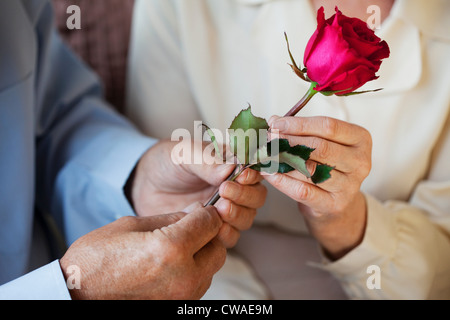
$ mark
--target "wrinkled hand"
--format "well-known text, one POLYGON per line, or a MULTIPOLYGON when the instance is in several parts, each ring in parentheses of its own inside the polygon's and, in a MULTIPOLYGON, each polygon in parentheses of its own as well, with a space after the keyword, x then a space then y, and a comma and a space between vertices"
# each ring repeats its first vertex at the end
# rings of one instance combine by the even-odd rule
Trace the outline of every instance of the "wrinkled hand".
POLYGON ((316 149, 311 155, 311 160, 307 162, 308 170, 313 173, 317 162, 337 167, 332 172, 332 178, 322 184, 316 186, 306 179, 302 174, 295 172, 284 175, 278 174, 264 177, 265 179, 275 187, 298 202, 312 235, 319 241, 330 258, 338 259, 360 244, 364 236, 366 220, 366 209, 365 196, 360 192, 361 185, 371 170, 371 164, 372 142, 370 133, 362 127, 342 121, 326 117, 298 118, 299 117, 281 118, 274 116, 269 122, 272 129, 279 129, 281 137, 289 139, 291 145, 304 145, 316 149))
MULTIPOLYGON (((178 142, 163 141, 151 148, 141 159, 136 167, 135 174, 131 189, 131 196, 134 207, 139 216, 147 216, 156 215, 167 212, 176 212, 181 210, 192 203, 199 201, 205 203, 220 186, 221 199, 217 202, 216 207, 224 222, 218 237, 227 248, 233 247, 239 239, 240 231, 246 230, 250 228, 256 215, 256 210, 261 207, 264 203, 267 192, 265 187, 260 183, 262 179, 259 173, 252 170, 248 170, 242 174, 236 182, 224 182, 234 169, 234 165, 200 164, 176 164, 171 157, 172 150, 178 142)), ((196 148, 192 147, 194 154, 196 148)))
POLYGON ((213 276, 225 264, 226 250, 221 242, 216 237, 222 224, 221 220, 214 207, 194 209, 190 214, 180 213, 140 218, 136 217, 122 218, 81 238, 72 245, 61 260, 60 264, 66 279, 70 276, 70 266, 76 266, 81 270, 80 289, 72 289, 71 294, 73 299, 196 299, 201 298, 209 287, 213 276))

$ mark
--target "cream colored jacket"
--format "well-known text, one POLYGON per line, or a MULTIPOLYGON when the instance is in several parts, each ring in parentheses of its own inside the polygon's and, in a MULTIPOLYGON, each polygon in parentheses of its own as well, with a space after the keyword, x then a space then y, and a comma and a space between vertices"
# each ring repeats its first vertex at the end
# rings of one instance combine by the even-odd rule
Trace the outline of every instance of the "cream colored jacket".
MULTIPOLYGON (((405 299, 450 298, 450 14, 450 2, 445 0, 397 0, 389 17, 377 32, 390 45, 392 56, 382 64, 379 80, 369 83, 361 89, 385 88, 381 92, 344 98, 317 95, 299 116, 325 115, 357 124, 369 130, 373 138, 373 170, 362 186, 367 197, 368 217, 366 232, 362 244, 340 260, 332 263, 324 259, 321 266, 337 277, 350 298, 382 298, 405 299), (372 265, 380 266, 382 290, 369 290, 367 268, 372 265)), ((137 2, 131 47, 127 113, 146 133, 156 137, 169 137, 175 128, 193 129, 193 120, 202 120, 211 127, 225 130, 239 111, 251 104, 256 115, 268 118, 273 114, 284 115, 303 95, 309 86, 292 73, 283 33, 288 32, 292 50, 298 62, 302 62, 304 49, 316 26, 316 14, 307 0, 142 0, 137 2)), ((258 222, 273 223, 290 231, 305 232, 306 228, 295 203, 277 191, 271 190, 267 203, 259 215, 258 222)))

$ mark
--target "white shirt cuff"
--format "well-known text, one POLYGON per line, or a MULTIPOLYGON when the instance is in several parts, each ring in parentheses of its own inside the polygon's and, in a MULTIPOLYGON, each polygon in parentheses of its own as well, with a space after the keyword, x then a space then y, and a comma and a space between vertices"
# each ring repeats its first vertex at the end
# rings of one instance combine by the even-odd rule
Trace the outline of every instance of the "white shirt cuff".
POLYGON ((0 300, 70 300, 71 298, 69 291, 58 260, 25 275, 0 287, 0 300))

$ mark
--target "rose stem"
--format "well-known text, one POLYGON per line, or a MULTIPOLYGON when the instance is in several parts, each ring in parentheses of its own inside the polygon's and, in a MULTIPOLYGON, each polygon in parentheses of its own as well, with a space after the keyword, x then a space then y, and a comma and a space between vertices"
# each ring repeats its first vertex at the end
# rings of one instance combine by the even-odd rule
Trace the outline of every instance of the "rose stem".
MULTIPOLYGON (((235 169, 225 181, 235 181, 244 171, 250 167, 252 166, 250 165, 245 165, 247 166, 242 165, 241 164, 240 169, 235 175, 236 169, 235 169)), ((220 198, 219 191, 217 191, 204 207, 212 206, 215 205, 220 198)))
MULTIPOLYGON (((307 104, 314 96, 319 91, 313 90, 318 84, 313 82, 310 88, 303 98, 283 117, 292 117, 298 114, 307 104)), ((237 174, 234 174, 235 170, 233 172, 226 181, 234 181, 247 169, 251 167, 251 165, 242 166, 241 164, 241 168, 237 174)), ((207 203, 204 207, 212 206, 215 205, 220 198, 219 191, 217 191, 207 203)))
POLYGON ((283 117, 293 117, 297 115, 307 104, 314 96, 314 95, 319 92, 313 89, 317 86, 317 83, 312 83, 311 87, 310 88, 303 98, 283 117))

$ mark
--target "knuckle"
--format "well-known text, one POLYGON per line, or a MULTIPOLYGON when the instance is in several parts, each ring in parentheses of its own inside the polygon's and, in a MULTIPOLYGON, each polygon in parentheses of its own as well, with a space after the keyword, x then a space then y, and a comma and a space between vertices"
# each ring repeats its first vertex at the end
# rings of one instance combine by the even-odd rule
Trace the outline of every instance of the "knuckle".
POLYGON ((260 207, 264 206, 265 202, 266 199, 268 194, 268 190, 267 187, 262 184, 260 184, 259 193, 258 193, 260 196, 260 200, 257 205, 256 208, 262 208, 260 207))
POLYGON ((281 174, 276 174, 272 176, 272 178, 271 182, 274 187, 278 188, 282 187, 284 179, 284 176, 281 174))
POLYGON ((243 179, 242 180, 242 184, 247 185, 253 184, 253 183, 257 181, 257 172, 253 170, 248 169, 246 170, 245 170, 243 179))
POLYGON ((306 163, 306 167, 308 171, 312 176, 315 172, 318 164, 316 162, 312 161, 307 161, 306 163))
POLYGON ((222 240, 226 240, 230 238, 232 233, 232 226, 228 223, 224 223, 221 228, 219 234, 222 240))
POLYGON ((336 215, 340 215, 343 214, 348 206, 347 202, 341 201, 335 204, 334 212, 336 215))
POLYGON ((329 219, 330 215, 329 213, 326 213, 318 211, 314 211, 310 213, 310 215, 314 220, 319 221, 326 221, 326 219, 329 219))
POLYGON ((324 160, 328 159, 330 150, 330 146, 328 142, 327 141, 322 139, 318 139, 316 143, 316 150, 317 154, 320 158, 320 159, 324 160))
POLYGON ((335 119, 329 117, 325 117, 324 119, 323 117, 323 129, 326 135, 329 136, 334 136, 338 133, 339 125, 338 121, 335 119))
POLYGON ((371 161, 365 161, 361 167, 361 174, 363 178, 367 178, 369 175, 372 169, 372 165, 371 161))
POLYGON ((359 164, 355 167, 355 171, 357 175, 363 179, 365 179, 370 173, 372 169, 372 164, 371 155, 366 152, 361 152, 358 157, 357 163, 359 164))
POLYGON ((365 128, 364 127, 355 125, 355 126, 359 131, 358 130, 359 142, 359 146, 361 146, 367 149, 372 150, 373 142, 372 136, 370 132, 365 128))
POLYGON ((252 225, 253 227, 254 220, 257 214, 257 210, 255 209, 250 209, 249 212, 249 218, 245 220, 245 222, 243 226, 242 227, 241 231, 245 231, 251 229, 252 225))
POLYGON ((217 249, 217 253, 219 262, 220 262, 222 255, 222 251, 221 247, 226 248, 231 248, 236 245, 237 241, 238 241, 240 236, 240 232, 234 228, 229 224, 224 224, 222 227, 218 236, 223 245, 217 249))
POLYGON ((236 193, 236 203, 242 204, 247 202, 247 201, 249 197, 249 188, 238 184, 237 183, 235 191, 236 193))
POLYGON ((373 141, 371 133, 366 129, 362 127, 361 127, 362 129, 364 140, 367 145, 371 147, 370 148, 372 147, 373 141))
POLYGON ((226 198, 233 200, 238 200, 239 196, 240 198, 241 190, 241 185, 238 183, 229 181, 225 183, 223 193, 226 198))
POLYGON ((330 154, 330 144, 325 140, 321 140, 319 146, 319 154, 322 159, 328 159, 328 158, 330 154))
POLYGON ((165 266, 179 263, 179 262, 184 260, 188 251, 186 242, 181 241, 177 241, 168 237, 159 238, 152 248, 153 252, 159 256, 159 260, 161 265, 165 266))
POLYGON ((230 218, 231 204, 231 200, 230 200, 223 198, 222 198, 219 203, 217 207, 217 210, 219 214, 224 221, 228 221, 230 218))
POLYGON ((286 122, 288 126, 290 132, 299 134, 305 131, 306 127, 305 122, 309 120, 305 118, 300 118, 294 117, 290 119, 292 120, 286 122), (292 124, 292 128, 291 126, 292 124))
POLYGON ((226 219, 227 222, 231 223, 235 222, 238 218, 238 211, 236 207, 231 201, 227 201, 227 206, 228 206, 227 210, 226 219))
POLYGON ((200 209, 205 211, 205 218, 209 219, 209 225, 212 227, 216 228, 220 228, 221 224, 222 224, 221 219, 215 207, 211 206, 209 207, 200 209))
POLYGON ((299 183, 296 188, 295 192, 297 199, 298 202, 301 202, 309 200, 311 196, 311 190, 308 184, 304 183, 299 183))
POLYGON ((135 224, 137 220, 137 218, 132 216, 125 216, 116 220, 116 223, 126 227, 128 228, 132 228, 135 224))
MULTIPOLYGON (((216 260, 217 266, 217 270, 219 270, 224 264, 226 260, 227 254, 227 248, 219 243, 217 245, 216 243, 217 256, 216 260)), ((217 240, 216 242, 218 242, 217 240)), ((213 241, 214 243, 214 240, 213 241)))

